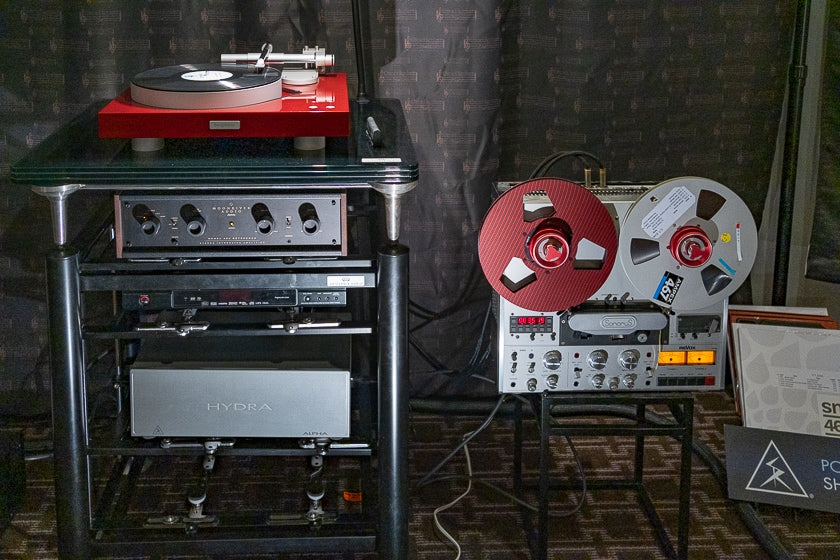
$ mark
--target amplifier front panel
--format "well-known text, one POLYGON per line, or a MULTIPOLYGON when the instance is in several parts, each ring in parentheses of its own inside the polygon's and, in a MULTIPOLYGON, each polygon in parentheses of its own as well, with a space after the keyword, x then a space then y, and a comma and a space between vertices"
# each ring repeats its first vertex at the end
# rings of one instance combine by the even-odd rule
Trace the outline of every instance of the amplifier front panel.
POLYGON ((125 194, 115 196, 115 234, 118 258, 228 257, 285 257, 289 256, 326 257, 346 256, 347 252, 347 224, 346 195, 342 193, 224 194, 167 195, 125 194))

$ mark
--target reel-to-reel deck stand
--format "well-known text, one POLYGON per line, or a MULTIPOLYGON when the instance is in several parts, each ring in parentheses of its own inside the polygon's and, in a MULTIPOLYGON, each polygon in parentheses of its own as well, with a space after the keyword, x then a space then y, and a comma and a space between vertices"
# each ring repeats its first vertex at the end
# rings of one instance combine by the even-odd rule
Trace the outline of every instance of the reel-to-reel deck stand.
POLYGON ((650 185, 618 185, 589 189, 569 181, 552 178, 533 179, 517 184, 500 184, 501 193, 488 212, 479 237, 479 255, 482 268, 498 299, 498 390, 503 393, 521 393, 612 390, 636 391, 707 390, 724 388, 727 299, 745 282, 756 256, 757 232, 750 212, 742 200, 722 184, 700 177, 681 177, 650 185))

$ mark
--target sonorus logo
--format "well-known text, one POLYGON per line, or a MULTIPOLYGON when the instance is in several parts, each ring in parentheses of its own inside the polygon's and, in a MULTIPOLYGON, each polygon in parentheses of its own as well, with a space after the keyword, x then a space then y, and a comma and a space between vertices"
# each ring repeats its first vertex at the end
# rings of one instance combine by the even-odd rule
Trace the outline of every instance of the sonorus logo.
POLYGON ((257 412, 272 411, 272 408, 266 403, 251 403, 233 402, 229 403, 217 402, 209 402, 207 405, 207 410, 211 412, 257 412))
POLYGON ((600 321, 600 326, 605 329, 631 329, 637 327, 637 321, 635 317, 631 315, 614 315, 610 316, 604 316, 600 321))

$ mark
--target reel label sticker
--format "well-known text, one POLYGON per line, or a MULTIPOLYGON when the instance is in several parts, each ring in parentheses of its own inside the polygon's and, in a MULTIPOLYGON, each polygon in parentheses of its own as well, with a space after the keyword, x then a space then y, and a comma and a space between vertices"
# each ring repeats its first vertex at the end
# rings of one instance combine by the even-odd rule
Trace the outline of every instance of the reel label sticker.
POLYGON ((654 295, 654 299, 662 302, 669 306, 673 304, 675 298, 683 282, 683 278, 667 271, 660 282, 654 295))
POLYGON ((696 199, 693 193, 688 189, 684 187, 679 187, 672 190, 655 206, 653 210, 644 217, 641 223, 642 230, 650 237, 656 239, 662 236, 664 232, 684 214, 694 206, 696 199))

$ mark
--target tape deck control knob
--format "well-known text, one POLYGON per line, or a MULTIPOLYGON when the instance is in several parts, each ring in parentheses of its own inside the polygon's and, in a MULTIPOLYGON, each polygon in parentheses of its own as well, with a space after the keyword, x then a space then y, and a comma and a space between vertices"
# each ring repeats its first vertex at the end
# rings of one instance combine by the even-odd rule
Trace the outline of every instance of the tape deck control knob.
POLYGON ((608 358, 608 354, 606 350, 601 349, 597 349, 590 352, 587 358, 587 361, 590 367, 597 370, 601 370, 605 368, 608 358))
POLYGON ((638 365, 640 357, 639 351, 635 349, 630 349, 622 351, 618 358, 619 363, 623 369, 634 370, 638 365))
POLYGON ((543 364, 547 369, 552 370, 556 370, 561 367, 562 359, 562 355, 560 351, 556 350, 550 350, 544 354, 543 359, 543 364))

